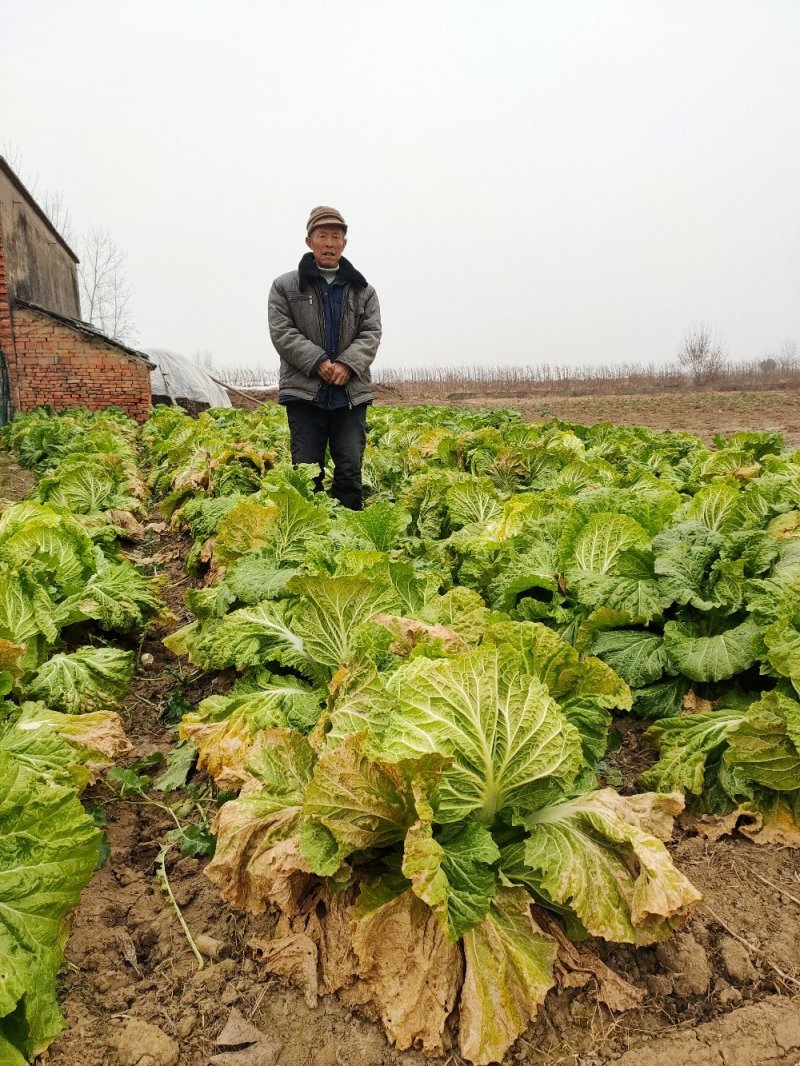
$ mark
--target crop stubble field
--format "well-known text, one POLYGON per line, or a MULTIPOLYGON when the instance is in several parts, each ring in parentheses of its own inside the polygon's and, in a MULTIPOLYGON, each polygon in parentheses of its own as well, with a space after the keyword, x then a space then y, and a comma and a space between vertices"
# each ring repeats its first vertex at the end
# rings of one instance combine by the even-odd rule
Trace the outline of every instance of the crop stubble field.
MULTIPOLYGON (((40 1058, 50 1066, 174 1066, 200 1066, 210 1060, 232 1066, 275 1062, 281 1066, 418 1066, 431 1060, 414 1051, 400 1052, 388 1046, 379 1026, 354 1015, 330 995, 312 1008, 299 990, 263 973, 244 947, 251 938, 270 934, 274 918, 253 918, 224 907, 203 874, 204 859, 176 858, 169 867, 172 886, 190 929, 224 942, 223 956, 198 969, 174 914, 151 875, 159 841, 170 824, 157 810, 130 799, 107 804, 110 859, 95 875, 76 912, 60 982, 61 1002, 69 1026, 40 1058), (265 1035, 263 1044, 214 1045, 234 1009, 265 1035)), ((506 1055, 505 1063, 593 1066, 617 1061, 627 1066, 682 1065, 794 1066, 800 1059, 800 1013, 795 995, 800 987, 800 867, 795 850, 758 846, 741 837, 709 839, 689 828, 677 830, 670 847, 674 860, 705 896, 680 933, 657 947, 637 948, 593 942, 601 958, 642 992, 642 1005, 615 1015, 595 1000, 593 978, 575 971, 570 985, 551 990, 535 1022, 506 1055)), ((709 394, 661 397, 556 398, 518 403, 529 420, 552 417, 589 424, 598 421, 686 430, 704 438, 741 429, 781 430, 789 443, 800 444, 800 413, 794 392, 750 394, 709 394)), ((163 703, 174 684, 175 659, 160 642, 175 625, 148 631, 142 649, 149 664, 137 679, 122 711, 135 758, 168 751, 175 737, 162 723, 163 703)), ((190 616, 182 601, 187 588, 200 583, 182 571, 189 542, 167 529, 154 512, 140 553, 167 575, 166 599, 179 624, 190 616)), ((642 741, 643 723, 624 715, 614 722, 622 742, 607 762, 620 773, 624 793, 654 758, 642 741)), ((193 704, 230 682, 223 673, 212 678, 184 665, 185 696, 193 704)), ((0 495, 21 496, 30 482, 6 459, 0 470, 0 495)), ((108 798, 101 785, 85 802, 108 798)), ((455 1051, 439 1062, 461 1063, 455 1051)))

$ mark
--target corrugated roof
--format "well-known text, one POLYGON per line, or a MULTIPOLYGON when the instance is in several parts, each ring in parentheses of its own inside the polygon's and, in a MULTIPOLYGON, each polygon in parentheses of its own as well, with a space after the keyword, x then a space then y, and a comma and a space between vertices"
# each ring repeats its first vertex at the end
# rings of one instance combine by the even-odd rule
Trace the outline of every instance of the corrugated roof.
POLYGON ((2 156, 0 156, 0 169, 23 196, 52 234, 73 259, 75 263, 79 262, 78 257, 55 227, 44 211, 38 204, 32 195, 2 156))
POLYGON ((16 297, 13 301, 15 306, 25 307, 37 313, 66 325, 84 335, 119 349, 141 361, 152 371, 156 366, 146 354, 106 335, 91 324, 70 317, 43 307, 39 305, 16 297))

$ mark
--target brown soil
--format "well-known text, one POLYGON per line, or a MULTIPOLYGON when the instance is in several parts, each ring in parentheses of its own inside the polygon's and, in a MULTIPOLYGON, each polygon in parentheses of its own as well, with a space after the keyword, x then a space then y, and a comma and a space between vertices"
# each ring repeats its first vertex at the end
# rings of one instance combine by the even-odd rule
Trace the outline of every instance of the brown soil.
MULTIPOLYGON (((191 932, 223 942, 222 953, 199 970, 172 907, 154 878, 154 859, 171 819, 157 808, 138 801, 113 799, 101 784, 85 796, 88 805, 105 805, 111 856, 89 885, 75 914, 60 982, 61 1004, 69 1026, 38 1061, 49 1066, 203 1066, 210 1061, 236 1066, 416 1066, 429 1061, 416 1051, 399 1052, 389 1047, 379 1026, 354 1015, 332 995, 309 1009, 302 992, 262 973, 245 948, 252 936, 269 936, 275 922, 271 916, 253 918, 224 907, 203 874, 204 861, 171 852, 166 864, 172 888, 191 932), (263 1042, 216 1046, 215 1041, 236 1010, 265 1036, 263 1042)), ((613 1062, 628 1066, 791 1066, 800 1062, 800 1014, 795 996, 800 990, 800 859, 796 851, 758 846, 740 837, 712 842, 679 827, 672 849, 675 861, 705 896, 681 932, 664 944, 644 949, 593 942, 597 955, 645 994, 642 1007, 615 1015, 593 998, 591 987, 552 989, 536 1021, 506 1055, 504 1066, 600 1066, 613 1062)), ((181 599, 190 582, 180 567, 188 546, 156 522, 134 554, 164 575, 166 596, 177 621, 149 632, 141 648, 145 662, 124 711, 136 758, 173 747, 176 733, 161 719, 169 696, 177 687, 191 703, 230 684, 230 678, 187 669, 161 645, 162 637, 188 616, 181 599)), ((652 757, 641 741, 641 723, 624 720, 618 723, 623 745, 610 757, 628 789, 652 757)), ((789 417, 769 408, 771 418, 789 432, 789 417)), ((438 1062, 458 1066, 464 1061, 454 1053, 438 1062)), ((710 407, 708 430, 746 428, 712 423, 710 407)), ((567 409, 548 413, 574 419, 567 409)), ((617 407, 615 420, 628 421, 617 407)))
POLYGON ((9 454, 0 451, 0 500, 4 499, 14 501, 22 499, 31 489, 34 483, 34 478, 32 474, 18 465, 9 454))
MULTIPOLYGON (((800 394, 792 389, 760 392, 663 392, 647 395, 548 397, 536 400, 524 399, 514 402, 509 398, 508 406, 519 406, 527 420, 556 418, 587 425, 604 422, 630 426, 642 425, 657 430, 687 431, 710 443, 716 434, 727 435, 740 430, 767 430, 783 432, 787 446, 800 446, 800 394)), ((504 401, 494 400, 492 406, 505 406, 504 401)))

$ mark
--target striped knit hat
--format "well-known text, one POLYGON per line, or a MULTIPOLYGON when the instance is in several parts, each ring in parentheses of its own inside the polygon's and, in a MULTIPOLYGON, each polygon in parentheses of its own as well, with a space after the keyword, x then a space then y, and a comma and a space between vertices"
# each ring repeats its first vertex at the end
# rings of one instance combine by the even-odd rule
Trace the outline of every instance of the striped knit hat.
POLYGON ((348 228, 346 223, 340 212, 331 207, 325 206, 316 206, 311 212, 307 224, 307 235, 310 235, 314 228, 322 226, 340 226, 346 234, 348 228))

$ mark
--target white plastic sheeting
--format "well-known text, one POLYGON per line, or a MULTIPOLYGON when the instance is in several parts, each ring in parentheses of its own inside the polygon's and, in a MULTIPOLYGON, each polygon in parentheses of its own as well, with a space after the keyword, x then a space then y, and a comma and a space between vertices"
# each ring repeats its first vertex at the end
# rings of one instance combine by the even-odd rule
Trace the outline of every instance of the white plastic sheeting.
POLYGON ((183 399, 207 404, 212 407, 232 407, 231 401, 226 391, 212 379, 208 372, 184 357, 167 349, 146 349, 146 353, 157 366, 151 372, 151 389, 154 396, 167 396, 174 402, 183 399))

